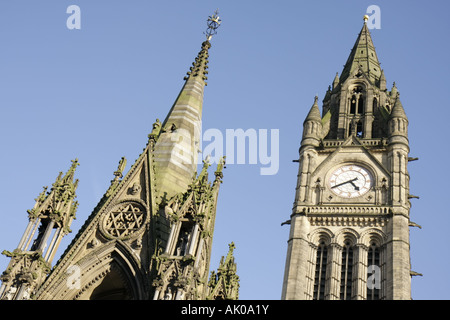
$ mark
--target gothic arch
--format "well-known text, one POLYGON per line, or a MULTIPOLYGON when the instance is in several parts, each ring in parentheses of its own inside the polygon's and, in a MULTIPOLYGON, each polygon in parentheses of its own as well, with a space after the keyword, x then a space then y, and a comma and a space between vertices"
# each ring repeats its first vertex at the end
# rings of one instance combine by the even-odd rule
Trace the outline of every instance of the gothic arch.
POLYGON ((335 243, 336 243, 343 247, 345 244, 345 242, 349 241, 353 247, 357 242, 360 237, 360 235, 353 229, 349 228, 346 228, 339 230, 337 234, 335 236, 335 243))
POLYGON ((161 270, 162 271, 161 278, 158 282, 158 286, 156 289, 156 294, 154 299, 165 300, 175 300, 177 295, 177 291, 170 291, 176 286, 176 282, 183 277, 183 269, 181 265, 181 259, 178 260, 162 262, 163 266, 161 270))
POLYGON ((135 300, 144 299, 144 290, 143 286, 145 282, 143 275, 140 269, 139 258, 135 256, 131 248, 122 241, 112 241, 102 246, 81 260, 76 265, 80 270, 79 284, 74 288, 77 290, 67 290, 64 300, 72 299, 77 300, 109 300, 124 299, 135 300))
POLYGON ((324 241, 326 245, 330 244, 334 236, 332 232, 329 229, 325 228, 318 228, 311 232, 309 236, 310 242, 315 245, 317 245, 322 241, 324 241))
POLYGON ((380 247, 384 244, 386 239, 386 235, 380 230, 372 228, 367 230, 361 233, 361 235, 360 242, 366 246, 368 247, 372 244, 370 243, 374 243, 379 247, 380 247))

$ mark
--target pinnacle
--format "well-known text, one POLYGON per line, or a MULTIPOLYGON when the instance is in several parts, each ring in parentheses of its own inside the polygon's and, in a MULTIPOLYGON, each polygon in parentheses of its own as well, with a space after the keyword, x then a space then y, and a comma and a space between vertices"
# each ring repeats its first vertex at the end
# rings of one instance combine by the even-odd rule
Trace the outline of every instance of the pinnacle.
POLYGON ((402 118, 407 119, 407 117, 401 102, 399 97, 397 97, 397 98, 391 112, 390 118, 402 118))
POLYGON ((333 89, 336 88, 339 83, 339 81, 340 81, 338 72, 336 72, 335 78, 334 78, 332 87, 333 89))
POLYGON ((305 120, 305 122, 308 121, 321 121, 321 117, 319 108, 318 103, 318 97, 316 96, 313 104, 305 120))

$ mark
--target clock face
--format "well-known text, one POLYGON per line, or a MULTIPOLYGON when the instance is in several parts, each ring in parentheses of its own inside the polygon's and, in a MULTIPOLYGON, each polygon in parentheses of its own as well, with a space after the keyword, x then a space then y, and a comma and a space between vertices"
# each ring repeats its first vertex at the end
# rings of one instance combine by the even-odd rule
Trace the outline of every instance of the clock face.
POLYGON ((348 198, 352 198, 356 197, 361 196, 369 191, 372 185, 373 180, 368 170, 364 168, 357 165, 347 165, 339 168, 332 173, 329 181, 331 190, 336 194, 341 197, 348 198))

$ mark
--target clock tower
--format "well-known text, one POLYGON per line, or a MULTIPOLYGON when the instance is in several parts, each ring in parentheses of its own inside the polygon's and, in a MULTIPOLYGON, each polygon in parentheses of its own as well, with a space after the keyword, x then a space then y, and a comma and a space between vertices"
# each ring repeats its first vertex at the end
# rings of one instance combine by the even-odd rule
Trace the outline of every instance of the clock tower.
POLYGON ((290 230, 282 294, 282 299, 368 300, 372 299, 411 299, 411 275, 418 274, 411 271, 410 254, 409 227, 415 225, 410 219, 410 199, 408 162, 415 159, 409 157, 408 121, 395 84, 388 91, 385 75, 379 63, 365 17, 365 21, 341 74, 336 75, 323 100, 321 116, 317 96, 303 124, 303 132, 299 154, 299 169, 293 209, 289 222, 290 230))

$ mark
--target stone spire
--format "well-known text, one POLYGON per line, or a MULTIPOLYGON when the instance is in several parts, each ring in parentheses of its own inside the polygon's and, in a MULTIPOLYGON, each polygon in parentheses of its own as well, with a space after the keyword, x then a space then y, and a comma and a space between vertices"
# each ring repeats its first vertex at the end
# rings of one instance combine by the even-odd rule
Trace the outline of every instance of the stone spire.
POLYGON ((390 118, 400 118, 408 120, 406 114, 399 97, 397 97, 397 98, 391 112, 390 118))
POLYGON ((336 72, 335 78, 334 78, 332 86, 332 89, 335 89, 338 85, 340 80, 339 77, 338 72, 336 72))
POLYGON ((318 98, 319 97, 315 96, 314 102, 305 120, 305 122, 310 121, 321 121, 321 117, 319 108, 318 103, 318 98))
POLYGON ((220 24, 220 20, 217 13, 208 19, 208 28, 206 34, 207 38, 202 44, 201 49, 194 61, 186 77, 184 78, 185 82, 180 92, 166 118, 160 126, 154 151, 155 159, 156 178, 160 183, 157 193, 157 197, 161 199, 168 199, 178 193, 186 191, 188 186, 192 181, 197 171, 198 157, 200 142, 204 89, 207 84, 209 50, 211 47, 210 39, 220 24))
POLYGON ((365 21, 363 26, 353 47, 341 74, 340 80, 342 84, 356 69, 359 69, 366 74, 373 83, 378 83, 381 76, 381 68, 377 56, 370 32, 367 26, 366 19, 364 19, 365 21))
POLYGON ((315 96, 315 100, 303 124, 303 131, 302 146, 310 145, 314 146, 318 146, 320 142, 321 137, 322 127, 320 112, 318 104, 318 98, 319 97, 315 96))

